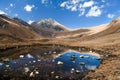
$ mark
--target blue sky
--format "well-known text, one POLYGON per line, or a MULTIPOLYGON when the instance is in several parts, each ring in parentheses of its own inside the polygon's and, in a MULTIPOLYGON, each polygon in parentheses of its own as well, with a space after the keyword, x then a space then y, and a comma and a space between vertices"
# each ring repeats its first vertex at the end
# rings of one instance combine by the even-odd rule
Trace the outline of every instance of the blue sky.
POLYGON ((0 0, 0 14, 6 14, 12 17, 17 17, 22 19, 27 22, 37 21, 46 18, 51 18, 55 20, 69 28, 74 29, 78 28, 82 28, 96 26, 102 24, 104 24, 110 22, 116 18, 120 16, 120 0, 0 0))

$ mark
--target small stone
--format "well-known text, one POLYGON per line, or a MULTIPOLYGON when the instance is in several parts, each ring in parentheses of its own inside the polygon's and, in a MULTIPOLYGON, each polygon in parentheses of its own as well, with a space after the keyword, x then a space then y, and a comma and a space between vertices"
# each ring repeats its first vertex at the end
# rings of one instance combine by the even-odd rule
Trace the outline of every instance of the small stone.
POLYGON ((92 51, 88 51, 91 53, 92 53, 92 51))
POLYGON ((37 71, 35 71, 35 74, 39 74, 39 72, 37 71))
POLYGON ((63 62, 59 61, 56 63, 59 65, 63 65, 63 62))
POLYGON ((51 74, 54 74, 54 71, 52 71, 51 74))
POLYGON ((8 62, 11 60, 9 58, 5 58, 4 60, 3 58, 3 61, 8 62))
POLYGON ((38 61, 41 61, 39 58, 38 61))
POLYGON ((55 62, 54 58, 52 61, 53 62, 55 62))
POLYGON ((75 69, 73 67, 70 72, 70 73, 74 73, 75 71, 75 69))
POLYGON ((34 77, 34 75, 32 71, 30 74, 30 77, 34 77))
POLYGON ((4 63, 0 63, 0 66, 4 65, 2 64, 4 63))
POLYGON ((33 57, 31 54, 27 54, 28 59, 29 58, 33 58, 33 57))
POLYGON ((34 63, 37 61, 33 60, 33 64, 34 63))
POLYGON ((80 55, 80 58, 84 58, 84 55, 80 55))
POLYGON ((45 56, 47 53, 44 53, 45 56))
POLYGON ((10 67, 10 65, 6 65, 6 67, 10 67))
POLYGON ((80 73, 80 70, 76 70, 76 73, 80 73))
POLYGON ((78 63, 81 65, 82 65, 86 64, 83 62, 78 63))
POLYGON ((55 50, 53 53, 56 54, 55 50))
POLYGON ((29 72, 31 70, 27 67, 24 68, 25 72, 29 72))
POLYGON ((23 55, 18 56, 21 58, 22 58, 25 56, 23 55))
POLYGON ((60 76, 55 76, 56 79, 60 78, 58 77, 60 76))

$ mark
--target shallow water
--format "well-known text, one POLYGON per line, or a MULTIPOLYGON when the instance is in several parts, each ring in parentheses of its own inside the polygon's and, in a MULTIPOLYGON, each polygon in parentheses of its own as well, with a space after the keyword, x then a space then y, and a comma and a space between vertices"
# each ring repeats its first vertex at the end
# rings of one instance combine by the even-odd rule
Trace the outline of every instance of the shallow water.
POLYGON ((42 51, 37 50, 32 52, 16 55, 12 55, 12 57, 1 57, 0 64, 0 79, 9 79, 7 80, 14 79, 19 79, 17 80, 24 79, 35 79, 44 80, 51 79, 49 80, 58 79, 68 79, 66 80, 75 79, 80 79, 90 70, 94 70, 99 66, 100 62, 100 61, 96 59, 100 57, 99 56, 95 56, 88 54, 86 54, 78 52, 73 51, 61 52, 59 50, 57 51, 51 51, 43 52, 46 50, 42 51))

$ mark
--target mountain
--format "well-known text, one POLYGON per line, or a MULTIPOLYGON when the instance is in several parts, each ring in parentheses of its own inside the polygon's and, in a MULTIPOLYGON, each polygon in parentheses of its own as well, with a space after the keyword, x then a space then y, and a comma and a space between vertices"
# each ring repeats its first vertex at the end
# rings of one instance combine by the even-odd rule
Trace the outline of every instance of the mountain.
POLYGON ((23 20, 16 17, 14 18, 13 18, 16 22, 26 26, 30 26, 28 23, 23 20))
POLYGON ((94 39, 98 38, 109 35, 119 33, 120 31, 120 18, 118 18, 114 20, 108 24, 105 24, 101 26, 95 28, 94 26, 94 28, 90 28, 91 32, 90 30, 90 35, 88 36, 86 37, 88 38, 84 37, 87 39, 94 39))
POLYGON ((35 22, 34 21, 31 25, 33 30, 34 30, 39 34, 44 36, 45 37, 53 37, 57 34, 56 33, 62 32, 66 32, 70 30, 66 28, 62 25, 56 21, 51 19, 42 19, 42 20, 35 22))
POLYGON ((88 28, 78 29, 66 32, 60 33, 57 34, 56 38, 80 38, 81 40, 81 38, 90 36, 98 33, 108 28, 107 27, 108 24, 103 24, 98 26, 88 28))
POLYGON ((96 40, 108 35, 115 34, 120 32, 120 18, 118 18, 114 20, 110 23, 106 24, 103 24, 98 26, 82 29, 70 30, 65 27, 56 21, 51 19, 43 19, 39 21, 35 22, 34 22, 30 25, 24 21, 18 18, 13 18, 13 19, 6 15, 0 15, 0 41, 1 43, 6 41, 10 41, 14 42, 15 41, 30 40, 34 40, 42 38, 53 38, 58 40, 59 39, 64 39, 62 40, 67 39, 67 40, 70 39, 74 40, 85 41, 96 40))
POLYGON ((67 32, 65 32, 57 34, 56 38, 71 38, 71 39, 75 38, 81 40, 89 40, 94 39, 108 35, 113 34, 119 32, 120 32, 120 17, 107 24, 104 24, 97 26, 84 29, 79 29, 67 32))
POLYGON ((6 43, 15 42, 27 40, 37 39, 40 38, 40 35, 39 35, 31 29, 30 28, 25 26, 26 25, 23 25, 15 20, 11 18, 6 15, 0 15, 0 42, 1 44, 6 43))

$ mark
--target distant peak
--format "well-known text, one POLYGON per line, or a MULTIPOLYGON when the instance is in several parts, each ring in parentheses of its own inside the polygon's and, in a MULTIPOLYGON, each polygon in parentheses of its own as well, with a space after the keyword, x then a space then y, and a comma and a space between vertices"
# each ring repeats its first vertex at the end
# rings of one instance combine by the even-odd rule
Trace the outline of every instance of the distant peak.
POLYGON ((0 14, 0 17, 4 18, 8 18, 11 19, 8 15, 4 14, 0 14))
POLYGON ((115 20, 120 20, 120 15, 119 17, 115 20))

